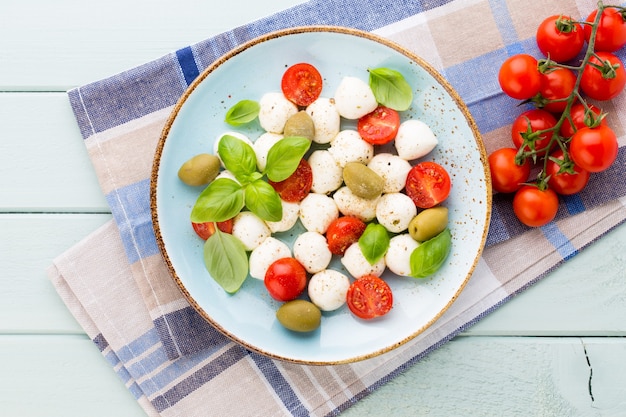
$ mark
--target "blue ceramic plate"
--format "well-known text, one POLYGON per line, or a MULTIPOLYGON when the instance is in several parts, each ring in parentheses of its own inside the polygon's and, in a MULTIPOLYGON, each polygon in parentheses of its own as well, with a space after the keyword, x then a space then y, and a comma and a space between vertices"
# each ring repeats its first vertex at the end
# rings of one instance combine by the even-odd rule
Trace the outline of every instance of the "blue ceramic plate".
MULTIPOLYGON (((275 358, 306 364, 336 364, 366 359, 388 351, 411 340, 433 324, 454 301, 467 283, 479 260, 487 233, 491 207, 491 188, 484 148, 476 127, 466 107, 447 82, 423 60, 395 44, 369 33, 338 27, 303 27, 272 33, 254 40, 230 52, 204 71, 179 100, 166 125, 156 151, 151 186, 151 203, 154 228, 160 249, 174 279, 193 307, 207 320, 230 338, 250 349, 275 358), (178 168, 195 153, 212 152, 214 140, 225 132, 234 129, 223 122, 227 109, 242 99, 258 100, 268 91, 280 91, 280 80, 286 67, 299 62, 307 62, 316 66, 325 80, 322 96, 331 97, 342 76, 356 76, 368 81, 367 68, 388 67, 400 71, 414 89, 414 101, 410 109, 402 114, 403 119, 418 118, 428 124, 439 139, 439 145, 423 160, 433 160, 448 168, 453 184, 451 193, 445 204, 449 207, 452 250, 444 266, 431 278, 420 280, 385 273, 384 277, 393 289, 395 307, 384 317, 370 321, 356 319, 345 306, 333 313, 323 313, 321 328, 309 334, 296 334, 283 328, 276 320, 275 313, 280 304, 267 294, 262 281, 249 277, 239 292, 230 296, 216 284, 205 268, 202 255, 203 243, 192 230, 189 218, 190 212, 201 189, 186 186, 177 177, 178 168)), ((262 133, 257 122, 239 130, 253 140, 262 133)), ((289 233, 282 234, 281 239, 291 243, 304 228, 298 225, 289 233)), ((330 266, 341 269, 341 264, 337 261, 330 266)))

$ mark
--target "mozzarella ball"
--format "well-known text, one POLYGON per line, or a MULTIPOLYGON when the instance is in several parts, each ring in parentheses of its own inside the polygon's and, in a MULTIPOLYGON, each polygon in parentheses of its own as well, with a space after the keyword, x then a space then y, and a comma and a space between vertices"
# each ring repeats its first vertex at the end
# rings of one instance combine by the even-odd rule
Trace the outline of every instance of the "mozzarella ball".
POLYGON ((283 232, 291 229, 296 223, 299 217, 300 207, 299 202, 287 202, 281 199, 282 211, 282 216, 281 220, 275 222, 269 221, 265 221, 268 227, 272 233, 283 232))
POLYGON ((385 227, 389 232, 398 233, 407 229, 410 222, 417 214, 417 209, 412 199, 403 193, 390 193, 382 195, 376 206, 376 217, 379 223, 385 227))
POLYGON ((384 179, 383 193, 389 193, 400 192, 405 186, 407 176, 412 167, 408 161, 390 153, 381 153, 374 156, 370 161, 367 166, 384 179))
POLYGON ((346 275, 334 270, 327 269, 314 274, 311 278, 308 285, 308 293, 309 297, 314 304, 323 311, 334 311, 341 307, 346 301, 347 292, 350 286, 350 280, 346 275))
POLYGON ((262 128, 268 132, 275 133, 282 133, 287 120, 298 112, 297 106, 286 98, 284 96, 281 92, 271 92, 263 95, 259 102, 260 108, 258 116, 259 122, 262 128))
POLYGON ((380 197, 372 199, 365 199, 354 194, 347 186, 343 186, 333 194, 333 198, 339 210, 343 215, 356 217, 366 222, 373 220, 376 216, 376 206, 380 197))
POLYGON ((388 250, 385 256, 385 263, 389 270, 395 274, 401 276, 410 276, 411 270, 410 261, 411 253, 420 245, 408 234, 402 234, 391 237, 388 250))
POLYGON ((264 280, 266 272, 270 265, 277 260, 283 258, 291 257, 291 252, 288 246, 283 242, 271 236, 264 240, 261 244, 252 251, 249 257, 249 273, 251 277, 261 280, 264 280))
POLYGON ((309 193, 300 203, 300 220, 304 226, 309 231, 313 231, 324 234, 332 221, 338 218, 339 212, 334 200, 327 195, 314 193, 309 193))
POLYGON ((217 137, 213 144, 213 152, 220 160, 222 167, 225 167, 219 155, 218 150, 219 144, 222 138, 227 135, 234 137, 241 140, 249 145, 253 147, 252 141, 245 135, 239 132, 229 131, 222 134, 217 137))
POLYGON ((400 157, 406 160, 412 160, 420 158, 431 152, 439 142, 428 125, 419 120, 411 119, 401 123, 395 141, 395 147, 400 157))
POLYGON ((331 142, 331 146, 328 150, 333 156, 337 162, 342 168, 349 162, 358 162, 366 164, 370 161, 374 154, 374 146, 364 141, 360 136, 356 130, 344 130, 339 132, 331 142))
POLYGON ((234 219, 233 224, 232 235, 239 239, 242 243, 247 251, 251 251, 258 247, 266 238, 270 237, 270 230, 264 221, 253 213, 248 211, 242 211, 234 219))
POLYGON ((316 273, 326 269, 330 262, 333 254, 329 250, 326 238, 321 233, 309 231, 299 235, 295 241, 293 247, 294 258, 300 262, 307 272, 312 273, 316 273))
POLYGON ((343 180, 342 173, 342 169, 332 155, 328 150, 315 150, 310 156, 308 160, 310 166, 312 170, 312 175, 313 179, 311 189, 312 192, 320 194, 328 194, 338 189, 342 184, 343 180))
POLYGON ((281 134, 267 132, 258 137, 252 146, 255 152, 257 161, 257 167, 259 171, 264 171, 266 166, 267 156, 269 151, 271 147, 283 138, 283 135, 281 134))
POLYGON ((368 84, 359 78, 346 76, 342 79, 334 94, 335 105, 340 115, 347 119, 357 119, 371 112, 377 108, 378 104, 373 92, 368 84))
POLYGON ((383 257, 377 262, 374 265, 370 264, 363 254, 359 245, 357 244, 352 244, 347 249, 341 259, 341 262, 348 272, 355 278, 359 278, 370 274, 378 276, 382 275, 385 269, 385 261, 383 257))
POLYGON ((235 176, 231 171, 227 170, 222 170, 217 176, 214 180, 214 181, 221 178, 226 178, 234 181, 240 184, 238 180, 237 180, 235 176))
POLYGON ((328 98, 319 97, 305 109, 313 121, 315 128, 315 134, 312 141, 321 144, 329 143, 337 134, 340 130, 340 115, 332 100, 328 98))

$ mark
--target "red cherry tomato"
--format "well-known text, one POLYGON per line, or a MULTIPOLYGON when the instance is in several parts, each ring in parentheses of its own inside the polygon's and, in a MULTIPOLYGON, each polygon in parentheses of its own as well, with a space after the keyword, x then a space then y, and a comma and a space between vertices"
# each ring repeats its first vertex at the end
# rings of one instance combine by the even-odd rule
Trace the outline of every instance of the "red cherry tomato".
POLYGON ((385 315, 390 311, 393 305, 393 299, 392 290, 384 280, 374 275, 366 275, 354 281, 349 288, 346 297, 347 304, 351 312, 358 317, 362 319, 371 319, 385 315))
POLYGON ((537 44, 541 52, 552 60, 559 62, 563 62, 568 61, 576 57, 582 50, 585 40, 585 33, 581 24, 575 23, 571 17, 565 16, 554 15, 545 19, 539 26, 536 35, 537 44))
POLYGON ((539 91, 541 80, 540 74, 537 68, 537 60, 532 56, 525 54, 517 54, 504 61, 499 70, 498 80, 503 91, 509 96, 515 99, 523 100, 531 98, 536 95, 539 91))
POLYGON ((523 183, 527 181, 530 173, 531 167, 529 160, 525 160, 523 165, 516 165, 515 160, 517 150, 513 148, 500 148, 489 155, 488 159, 490 168, 492 183, 492 188, 498 192, 507 193, 515 192, 521 187, 523 183))
MULTIPOLYGON (((513 123, 511 131, 512 135, 512 140, 518 150, 523 145, 524 141, 522 134, 536 132, 552 128, 557 124, 557 120, 550 112, 540 109, 531 109, 520 114, 513 123)), ((551 131, 542 134, 532 141, 532 146, 526 146, 525 150, 533 149, 538 150, 542 150, 548 146, 554 133, 551 131)))
POLYGON ((557 66, 553 71, 547 73, 541 74, 540 94, 543 99, 551 102, 542 103, 542 108, 547 111, 554 113, 560 113, 566 108, 567 104, 566 99, 571 95, 574 90, 577 76, 571 70, 557 66))
POLYGON ((315 67, 307 63, 298 63, 288 68, 283 75, 281 82, 281 88, 286 98, 299 106, 307 106, 316 100, 321 94, 323 83, 321 75, 315 67))
MULTIPOLYGON (((623 13, 619 10, 612 7, 608 7, 603 10, 598 27, 594 47, 595 51, 599 51, 614 52, 626 45, 626 22, 623 13)), ((585 25, 584 30, 587 42, 589 41, 592 30, 592 25, 585 25)), ((597 15, 598 11, 596 8, 588 17, 585 21, 593 23, 597 15)))
POLYGON ((334 220, 329 226, 326 233, 326 236, 330 252, 336 255, 343 255, 345 251, 351 244, 356 243, 363 233, 366 227, 366 223, 359 219, 353 216, 343 216, 334 220))
POLYGON ((522 223, 530 227, 540 227, 550 222, 555 218, 558 208, 558 196, 553 190, 549 189, 542 190, 535 186, 531 185, 523 185, 516 193, 513 199, 513 209, 516 216, 522 223))
POLYGON ((590 172, 600 172, 606 170, 615 160, 617 156, 619 148, 618 142, 614 131, 609 127, 605 125, 601 125, 595 128, 584 127, 577 131, 571 138, 569 151, 571 159, 580 167, 590 172))
POLYGON ((451 181, 448 173, 442 166, 434 162, 422 162, 412 167, 408 174, 405 187, 406 193, 413 201, 418 208, 430 208, 444 201, 449 195, 451 187, 451 181))
POLYGON ((389 142, 394 139, 398 131, 400 124, 400 117, 398 112, 392 109, 382 106, 378 106, 374 111, 362 117, 358 120, 357 127, 358 132, 362 139, 371 144, 376 145, 381 145, 389 142))
POLYGON ((306 287, 307 281, 306 269, 294 258, 282 258, 273 262, 269 267, 264 278, 264 284, 270 295, 275 299, 279 301, 289 301, 295 299, 303 292, 306 287))
POLYGON ((308 195, 312 186, 313 176, 311 167, 305 159, 301 159, 300 163, 292 175, 282 181, 278 182, 268 181, 279 195, 281 199, 287 202, 298 202, 308 195))
POLYGON ((565 195, 575 194, 583 190, 587 184, 591 174, 570 161, 569 167, 574 173, 564 172, 566 171, 561 172, 561 167, 554 159, 562 161, 564 160, 564 152, 560 149, 558 149, 551 154, 546 166, 546 175, 549 175, 548 184, 549 188, 553 190, 558 194, 565 195))
POLYGON ((588 64, 583 71, 580 86, 583 92, 589 97, 596 100, 609 100, 615 97, 621 93, 626 85, 626 71, 622 62, 618 57, 608 52, 596 52, 596 56, 591 57, 588 64), (608 69, 613 66, 613 70, 603 76, 603 71, 593 65, 605 66, 606 65, 608 69))
MULTIPOLYGON (((206 240, 215 233, 215 222, 209 222, 197 223, 191 222, 194 230, 198 236, 204 240, 206 240)), ((233 219, 228 220, 217 223, 219 230, 225 233, 232 233, 233 225, 233 219)))
MULTIPOLYGON (((601 109, 588 103, 589 109, 589 113, 582 103, 575 103, 570 110, 571 122, 568 118, 563 122, 560 128, 560 134, 565 138, 569 138, 573 136, 576 131, 584 127, 588 126, 590 127, 597 123, 597 117, 601 115, 601 109), (589 125, 588 125, 586 120, 588 120, 589 125)), ((606 119, 603 117, 599 124, 607 125, 606 119)))

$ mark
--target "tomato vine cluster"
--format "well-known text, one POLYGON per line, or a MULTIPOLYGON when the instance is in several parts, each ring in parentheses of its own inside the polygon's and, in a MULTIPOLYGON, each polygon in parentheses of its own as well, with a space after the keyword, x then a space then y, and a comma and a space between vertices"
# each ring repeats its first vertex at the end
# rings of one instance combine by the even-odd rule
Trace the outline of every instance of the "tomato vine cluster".
POLYGON ((597 8, 585 20, 577 21, 570 16, 556 15, 546 18, 539 26, 536 33, 537 46, 545 57, 538 59, 528 54, 517 54, 504 61, 499 70, 498 80, 504 93, 524 104, 533 104, 532 108, 520 114, 513 123, 511 130, 512 146, 498 149, 488 155, 493 187, 496 192, 513 194, 513 211, 520 221, 530 227, 544 226, 555 218, 558 207, 558 195, 576 194, 585 188, 591 175, 608 169, 616 159, 619 147, 615 133, 607 123, 601 103, 619 96, 626 85, 626 72, 620 58, 614 54, 626 44, 626 9, 619 6, 606 6, 600 1, 597 8), (531 172, 537 171, 536 177, 531 177, 531 172), (581 55, 580 61, 572 64, 581 55))

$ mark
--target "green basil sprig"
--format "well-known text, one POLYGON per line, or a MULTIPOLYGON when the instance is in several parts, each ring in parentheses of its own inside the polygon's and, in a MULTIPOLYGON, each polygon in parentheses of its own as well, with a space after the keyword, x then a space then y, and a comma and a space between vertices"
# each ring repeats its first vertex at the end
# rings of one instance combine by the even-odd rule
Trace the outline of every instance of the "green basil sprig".
POLYGON ((221 232, 216 225, 215 233, 208 238, 204 245, 203 251, 203 255, 206 268, 213 278, 223 289, 229 293, 234 293, 238 291, 248 275, 248 261, 245 249, 240 240, 230 234, 221 232))
POLYGON ((388 233, 384 226, 376 223, 369 223, 359 239, 358 242, 361 251, 368 262, 373 265, 379 261, 386 253, 389 247, 390 242, 390 238, 388 233))
POLYGON ((259 113, 260 109, 260 105, 258 102, 251 100, 241 100, 230 108, 227 112, 225 116, 225 122, 233 126, 238 126, 246 124, 256 119, 259 113))
POLYGON ((451 234, 448 228, 436 236, 418 246, 410 255, 411 276, 415 278, 425 278, 435 273, 442 266, 449 254, 451 249, 451 234))
POLYGON ((413 94, 412 89, 402 74, 395 70, 387 68, 377 68, 375 69, 369 69, 369 84, 378 103, 398 111, 403 111, 409 108, 413 100, 413 94))

